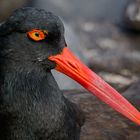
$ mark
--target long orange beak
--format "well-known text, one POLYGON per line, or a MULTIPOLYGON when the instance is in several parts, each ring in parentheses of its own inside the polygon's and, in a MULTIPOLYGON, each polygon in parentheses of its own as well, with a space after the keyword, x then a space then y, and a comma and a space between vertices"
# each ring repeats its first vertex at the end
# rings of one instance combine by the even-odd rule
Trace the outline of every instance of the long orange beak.
POLYGON ((66 46, 61 53, 55 56, 51 56, 50 55, 49 60, 53 61, 57 64, 56 69, 57 70, 65 74, 75 80, 79 83, 94 95, 96 96, 110 106, 137 124, 139 124, 140 126, 140 112, 132 105, 121 95, 113 88, 103 80, 86 66, 79 61, 70 51, 66 46))

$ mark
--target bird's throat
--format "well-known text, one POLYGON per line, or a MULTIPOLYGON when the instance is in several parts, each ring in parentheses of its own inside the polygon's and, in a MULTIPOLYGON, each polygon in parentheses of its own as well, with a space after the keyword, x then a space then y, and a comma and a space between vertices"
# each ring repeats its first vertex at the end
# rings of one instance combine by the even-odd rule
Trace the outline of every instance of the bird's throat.
POLYGON ((3 80, 1 87, 3 87, 3 95, 9 96, 12 97, 12 95, 15 99, 15 96, 21 97, 24 96, 28 96, 25 98, 34 98, 38 99, 43 98, 50 98, 53 96, 59 97, 58 96, 60 95, 56 93, 59 93, 60 91, 55 80, 52 75, 50 71, 46 72, 47 71, 19 71, 7 70, 4 75, 3 80))

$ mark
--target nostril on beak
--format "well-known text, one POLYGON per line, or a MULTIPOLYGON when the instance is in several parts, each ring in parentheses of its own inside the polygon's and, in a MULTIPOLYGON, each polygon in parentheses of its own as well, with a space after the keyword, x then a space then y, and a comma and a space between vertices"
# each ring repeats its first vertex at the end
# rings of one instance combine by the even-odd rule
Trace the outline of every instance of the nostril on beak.
POLYGON ((77 64, 72 62, 68 61, 68 65, 72 68, 76 70, 79 70, 79 68, 77 64))

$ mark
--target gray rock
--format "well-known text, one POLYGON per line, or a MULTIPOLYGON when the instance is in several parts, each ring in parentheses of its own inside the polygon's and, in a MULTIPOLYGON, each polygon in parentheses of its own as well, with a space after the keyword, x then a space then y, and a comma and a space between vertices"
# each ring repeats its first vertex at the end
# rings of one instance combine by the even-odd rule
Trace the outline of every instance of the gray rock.
POLYGON ((87 57, 89 65, 93 70, 100 71, 105 71, 119 74, 127 76, 127 75, 131 76, 136 74, 140 75, 140 70, 139 72, 140 66, 140 51, 139 47, 140 41, 140 35, 134 35, 126 34, 125 32, 121 31, 119 27, 109 22, 101 22, 103 23, 96 21, 86 21, 80 23, 77 30, 80 32, 80 38, 83 42, 86 47, 85 52, 85 56, 87 57))
POLYGON ((127 7, 125 13, 125 18, 124 16, 125 22, 124 20, 125 25, 124 26, 129 29, 133 30, 140 31, 140 0, 132 0, 132 1, 127 7))
POLYGON ((0 22, 4 21, 14 10, 20 7, 25 6, 28 2, 29 4, 30 0, 0 0, 0 22))
POLYGON ((131 88, 129 88, 123 93, 123 97, 124 96, 138 108, 136 109, 139 109, 140 111, 140 78, 139 76, 139 80, 133 83, 130 87, 131 88))

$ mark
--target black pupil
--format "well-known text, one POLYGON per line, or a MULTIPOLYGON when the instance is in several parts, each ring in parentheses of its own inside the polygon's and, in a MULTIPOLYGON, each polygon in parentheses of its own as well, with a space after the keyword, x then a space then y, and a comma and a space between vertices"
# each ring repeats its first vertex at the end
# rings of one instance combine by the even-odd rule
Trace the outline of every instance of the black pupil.
POLYGON ((39 37, 40 36, 38 32, 36 32, 35 35, 37 37, 39 37))

